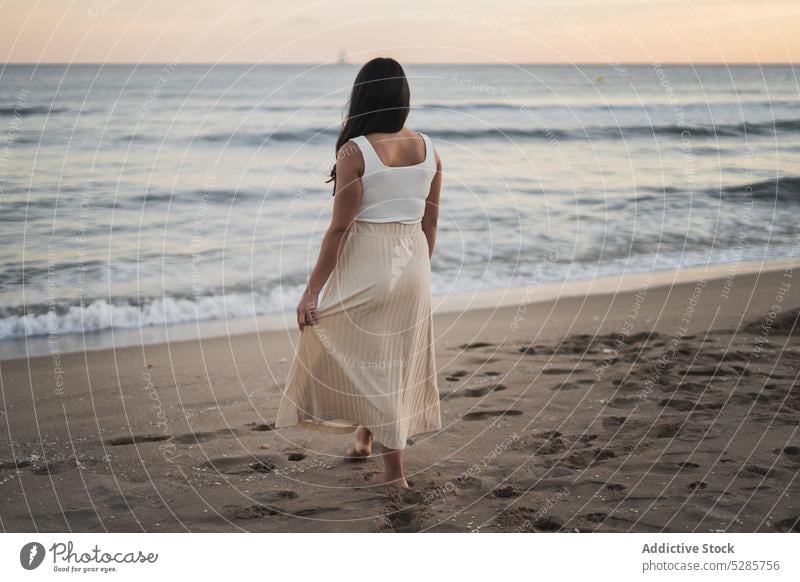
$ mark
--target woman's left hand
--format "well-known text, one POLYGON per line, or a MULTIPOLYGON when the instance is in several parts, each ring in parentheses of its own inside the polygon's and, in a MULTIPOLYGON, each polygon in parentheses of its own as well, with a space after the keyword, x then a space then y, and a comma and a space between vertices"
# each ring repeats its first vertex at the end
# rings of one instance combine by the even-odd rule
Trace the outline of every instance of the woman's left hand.
POLYGON ((314 293, 306 288, 296 308, 297 318, 297 322, 301 332, 305 326, 312 326, 319 322, 318 303, 318 293, 314 293))

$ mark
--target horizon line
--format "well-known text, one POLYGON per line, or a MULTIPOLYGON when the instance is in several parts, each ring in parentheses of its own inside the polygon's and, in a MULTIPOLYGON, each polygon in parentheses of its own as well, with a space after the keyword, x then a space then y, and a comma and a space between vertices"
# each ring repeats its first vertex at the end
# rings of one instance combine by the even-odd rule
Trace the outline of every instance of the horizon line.
MULTIPOLYGON (((732 62, 714 61, 654 61, 636 61, 612 63, 596 61, 554 62, 550 61, 516 62, 499 63, 495 62, 417 62, 411 61, 402 63, 403 65, 426 66, 544 66, 604 66, 612 68, 630 66, 652 66, 656 64, 663 66, 798 66, 800 63, 779 61, 761 62, 736 61, 732 62)), ((356 62, 321 61, 317 62, 270 62, 238 61, 222 62, 202 61, 178 63, 166 61, 147 61, 143 62, 125 61, 115 61, 111 62, 93 61, 65 62, 61 61, 35 62, 18 61, 20 62, 3 62, 0 66, 32 66, 55 65, 65 66, 86 65, 102 66, 123 65, 130 66, 134 65, 177 66, 217 66, 232 65, 285 66, 318 66, 322 65, 339 66, 351 66, 361 64, 356 62)))

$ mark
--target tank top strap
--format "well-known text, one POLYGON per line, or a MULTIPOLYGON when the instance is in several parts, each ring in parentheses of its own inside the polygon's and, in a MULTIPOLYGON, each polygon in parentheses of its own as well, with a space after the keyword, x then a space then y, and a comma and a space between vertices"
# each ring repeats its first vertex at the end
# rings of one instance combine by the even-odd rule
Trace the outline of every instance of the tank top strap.
POLYGON ((423 139, 425 146, 425 158, 423 162, 424 163, 430 164, 435 158, 434 150, 432 142, 428 135, 422 132, 418 132, 423 139))
POLYGON ((364 163, 364 175, 369 174, 380 168, 382 164, 376 152, 366 136, 363 135, 351 138, 350 140, 357 144, 361 152, 364 163))

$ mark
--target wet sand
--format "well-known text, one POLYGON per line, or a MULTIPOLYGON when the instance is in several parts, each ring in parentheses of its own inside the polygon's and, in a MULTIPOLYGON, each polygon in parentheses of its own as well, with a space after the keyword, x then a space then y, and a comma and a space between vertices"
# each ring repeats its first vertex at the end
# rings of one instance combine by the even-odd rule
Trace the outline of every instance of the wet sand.
POLYGON ((800 342, 798 262, 782 261, 751 269, 717 268, 604 280, 602 285, 575 284, 552 292, 533 288, 517 294, 520 304, 439 314, 435 317, 437 366, 444 427, 441 432, 415 438, 406 451, 411 491, 389 493, 368 487, 363 476, 380 469, 376 458, 353 464, 341 459, 350 436, 295 429, 271 430, 282 385, 288 372, 297 331, 278 331, 2 361, 0 371, 3 404, 0 419, 0 524, 4 531, 449 531, 461 532, 656 531, 798 531, 800 514, 800 342))

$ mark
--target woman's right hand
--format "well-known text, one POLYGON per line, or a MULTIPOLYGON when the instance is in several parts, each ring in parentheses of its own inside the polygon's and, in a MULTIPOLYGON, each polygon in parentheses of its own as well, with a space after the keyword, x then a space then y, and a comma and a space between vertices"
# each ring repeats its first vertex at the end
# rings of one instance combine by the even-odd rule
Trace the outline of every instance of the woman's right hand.
POLYGON ((312 326, 319 322, 318 304, 319 294, 312 292, 306 287, 296 308, 298 326, 301 332, 307 325, 312 326))

